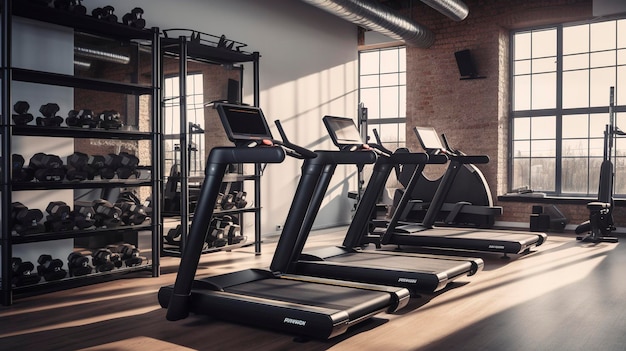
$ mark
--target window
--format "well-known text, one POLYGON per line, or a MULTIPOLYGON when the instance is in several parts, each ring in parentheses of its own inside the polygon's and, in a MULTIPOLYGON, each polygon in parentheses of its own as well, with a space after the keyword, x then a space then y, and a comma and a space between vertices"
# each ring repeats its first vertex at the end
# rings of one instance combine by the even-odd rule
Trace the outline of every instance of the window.
MULTIPOLYGON (((189 159, 190 175, 199 172, 203 174, 204 168, 204 133, 192 133, 198 130, 197 127, 204 129, 204 124, 203 75, 198 73, 196 74, 188 74, 186 87, 187 93, 186 103, 187 107, 187 113, 189 149, 189 159)), ((179 86, 180 78, 177 76, 166 78, 164 82, 164 141, 165 171, 167 175, 174 165, 180 165, 180 109, 179 86)))
POLYGON ((373 129, 377 130, 385 147, 392 150, 405 146, 406 134, 406 47, 394 47, 381 49, 366 50, 359 53, 359 74, 360 78, 359 85, 360 102, 368 109, 368 135, 373 138, 373 129))
MULTIPOLYGON (((626 19, 581 24, 561 25, 553 27, 519 31, 512 33, 512 53, 511 57, 512 87, 511 113, 512 121, 510 188, 514 189, 525 187, 555 195, 582 196, 595 196, 598 190, 599 166, 603 159, 605 125, 609 123, 610 86, 615 88, 614 113, 616 126, 626 128, 626 19)), ((626 194, 626 175, 619 170, 626 171, 626 140, 617 139, 613 151, 612 161, 616 167, 615 194, 626 194)))

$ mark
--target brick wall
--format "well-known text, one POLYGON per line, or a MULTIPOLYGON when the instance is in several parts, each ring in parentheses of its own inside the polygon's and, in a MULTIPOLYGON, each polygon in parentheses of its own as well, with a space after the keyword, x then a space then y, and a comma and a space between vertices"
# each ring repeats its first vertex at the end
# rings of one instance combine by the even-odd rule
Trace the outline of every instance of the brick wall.
MULTIPOLYGON (((461 22, 455 22, 420 2, 415 2, 409 16, 435 33, 436 41, 429 49, 407 48, 407 146, 414 150, 419 149, 417 139, 411 128, 417 125, 434 127, 441 133, 445 133, 452 145, 470 154, 487 154, 491 160, 490 164, 480 166, 490 186, 494 199, 507 192, 509 107, 509 30, 514 29, 588 19, 592 17, 592 0, 531 0, 527 1, 477 0, 464 0, 470 10, 469 16, 461 22), (453 52, 470 48, 478 73, 485 79, 461 80, 453 52)), ((528 223, 532 204, 505 201, 497 204, 504 207, 504 215, 498 220, 528 223)), ((589 215, 584 205, 557 205, 573 224, 583 220, 589 215)))

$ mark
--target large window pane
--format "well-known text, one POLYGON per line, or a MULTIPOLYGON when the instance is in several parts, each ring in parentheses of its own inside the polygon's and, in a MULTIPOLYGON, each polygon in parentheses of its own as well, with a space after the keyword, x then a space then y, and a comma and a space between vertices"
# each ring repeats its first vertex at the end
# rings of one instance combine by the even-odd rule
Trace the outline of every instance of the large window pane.
POLYGON ((530 101, 530 82, 531 76, 527 75, 525 76, 520 76, 514 77, 514 89, 515 93, 513 98, 513 102, 514 110, 527 110, 531 108, 530 101))
POLYGON ((551 192, 555 191, 555 183, 556 161, 554 158, 533 158, 531 161, 531 184, 530 182, 531 189, 538 191, 544 191, 551 192))
POLYGON ((615 85, 616 67, 612 67, 608 68, 590 69, 590 107, 601 106, 609 106, 610 87, 615 85))
POLYGON ((533 109, 539 109, 556 108, 556 73, 546 73, 544 74, 537 74, 532 76, 532 85, 531 89, 532 101, 531 105, 533 109))
MULTIPOLYGON (((534 190, 560 194, 593 196, 597 193, 598 171, 604 152, 604 130, 608 121, 609 87, 615 87, 615 110, 626 108, 626 31, 626 19, 600 21, 571 25, 557 25, 552 28, 531 29, 514 33, 512 40, 513 48, 511 60, 512 82, 511 108, 513 118, 511 136, 512 140, 511 189, 528 185, 534 190), (552 111, 556 111, 557 116, 544 116, 552 111), (604 109, 608 112, 596 113, 604 109)), ((616 173, 616 194, 626 194, 626 138, 621 142, 624 155, 613 159, 624 164, 623 175, 616 173)), ((613 150, 619 150, 617 141, 613 150)), ((624 122, 626 129, 626 116, 624 122)))
POLYGON ((556 118, 553 116, 546 117, 536 117, 532 118, 531 123, 531 135, 532 139, 554 139, 556 136, 556 118))
POLYGON ((379 51, 373 51, 371 52, 362 52, 359 57, 360 65, 360 74, 363 75, 371 74, 375 74, 379 73, 379 51))
POLYGON ((588 154, 588 139, 566 139, 568 140, 563 140, 562 145, 562 153, 563 157, 586 157, 588 154))
POLYGON ((594 23, 590 25, 591 37, 590 35, 591 51, 599 51, 604 50, 615 49, 616 39, 616 21, 606 21, 604 22, 594 23))
POLYGON ((571 70, 589 68, 589 53, 585 53, 583 54, 569 55, 563 57, 563 70, 566 71, 571 70))
POLYGON ((516 60, 529 59, 531 56, 531 32, 521 33, 517 34, 514 38, 514 55, 516 60))
POLYGON ((402 47, 396 47, 362 51, 358 54, 361 62, 359 94, 360 100, 368 110, 368 137, 374 138, 373 131, 375 128, 381 137, 385 146, 392 150, 405 145, 406 136, 405 125, 403 121, 406 117, 406 49, 402 47))
POLYGON ((564 158, 562 162, 562 170, 563 174, 562 181, 562 190, 564 193, 579 194, 587 194, 589 187, 588 181, 589 177, 588 170, 588 158, 584 157, 585 158, 564 158))
POLYGON ((532 39, 532 57, 537 58, 539 57, 554 56, 556 55, 556 30, 551 29, 549 30, 545 30, 537 31, 533 32, 532 39))
POLYGON ((399 68, 398 61, 398 50, 393 49, 391 50, 382 50, 380 53, 380 60, 381 64, 380 69, 380 73, 398 72, 399 68))
POLYGON ((563 124, 562 127, 562 138, 584 138, 588 138, 589 134, 589 130, 588 115, 566 115, 562 117, 563 124))
POLYGON ((526 139, 530 139, 530 123, 531 119, 529 118, 519 117, 514 119, 514 123, 513 127, 514 131, 514 138, 515 140, 526 139))
POLYGON ((564 72, 562 76, 563 85, 562 89, 563 91, 562 102, 563 108, 572 108, 589 107, 589 70, 581 70, 577 71, 564 72))
POLYGON ((588 52, 589 48, 589 26, 585 24, 586 25, 572 26, 563 28, 563 54, 566 55, 576 53, 583 53, 588 52))

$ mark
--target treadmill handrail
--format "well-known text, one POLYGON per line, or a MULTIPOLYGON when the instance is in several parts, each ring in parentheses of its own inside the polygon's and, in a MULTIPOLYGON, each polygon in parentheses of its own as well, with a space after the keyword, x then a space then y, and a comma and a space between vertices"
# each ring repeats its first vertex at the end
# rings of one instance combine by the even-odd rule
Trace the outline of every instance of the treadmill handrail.
POLYGON ((288 149, 285 151, 291 156, 295 158, 302 159, 314 158, 318 156, 316 153, 305 148, 292 143, 289 140, 285 133, 281 123, 279 120, 274 120, 280 135, 282 139, 282 142, 274 140, 273 141, 278 144, 288 149))
POLYGON ((190 294, 200 258, 205 237, 214 212, 214 205, 217 199, 221 184, 228 164, 235 163, 281 163, 285 157, 285 152, 280 146, 258 146, 254 147, 216 147, 211 150, 206 164, 205 179, 201 187, 200 197, 207 200, 198 202, 191 227, 181 256, 181 260, 172 295, 169 302, 166 316, 167 320, 178 320, 186 318, 189 313, 190 294))

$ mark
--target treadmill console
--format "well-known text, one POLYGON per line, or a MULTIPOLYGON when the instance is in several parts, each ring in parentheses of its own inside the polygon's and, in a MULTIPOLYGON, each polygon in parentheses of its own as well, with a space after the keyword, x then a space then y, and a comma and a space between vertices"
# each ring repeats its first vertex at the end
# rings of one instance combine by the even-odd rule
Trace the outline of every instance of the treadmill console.
POLYGON ((342 150, 349 149, 353 151, 360 147, 364 144, 361 138, 361 136, 353 120, 345 117, 324 116, 323 121, 334 144, 342 150))
POLYGON ((442 143, 440 138, 435 129, 431 127, 414 127, 414 130, 423 149, 428 152, 435 151, 445 151, 446 149, 442 143))
POLYGON ((228 104, 216 104, 216 108, 229 140, 239 146, 244 145, 251 147, 261 144, 271 145, 273 138, 269 127, 262 111, 259 107, 228 104))

